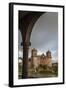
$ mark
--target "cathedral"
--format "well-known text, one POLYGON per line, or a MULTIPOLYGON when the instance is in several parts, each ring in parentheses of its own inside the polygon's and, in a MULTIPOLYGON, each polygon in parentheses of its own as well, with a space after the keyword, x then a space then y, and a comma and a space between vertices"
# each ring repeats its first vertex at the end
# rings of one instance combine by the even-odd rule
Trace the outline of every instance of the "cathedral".
POLYGON ((44 53, 41 55, 37 55, 37 51, 34 47, 31 51, 31 65, 35 66, 33 67, 36 68, 40 65, 46 65, 50 67, 52 66, 52 59, 51 52, 49 50, 46 52, 46 56, 44 53))
MULTIPOLYGON (((28 60, 28 67, 29 67, 33 66, 34 68, 34 69, 38 67, 40 65, 44 66, 45 65, 49 66, 50 68, 52 65, 52 60, 51 51, 48 50, 46 53, 46 56, 44 53, 40 55, 37 54, 38 51, 34 48, 31 50, 31 56, 28 60)), ((24 59, 20 58, 19 59, 19 63, 22 64, 22 60, 24 59)))

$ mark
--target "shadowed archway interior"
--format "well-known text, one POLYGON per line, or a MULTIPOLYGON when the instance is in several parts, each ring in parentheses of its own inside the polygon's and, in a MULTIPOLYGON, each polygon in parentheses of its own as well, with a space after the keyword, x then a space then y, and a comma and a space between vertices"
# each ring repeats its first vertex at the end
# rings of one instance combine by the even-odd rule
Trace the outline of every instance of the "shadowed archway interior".
POLYGON ((28 56, 29 46, 31 45, 30 41, 30 37, 31 35, 32 29, 34 25, 40 16, 46 12, 40 12, 26 11, 19 11, 19 15, 18 13, 19 17, 19 29, 21 33, 22 39, 22 43, 21 44, 23 47, 23 61, 22 74, 22 78, 28 78, 28 56))

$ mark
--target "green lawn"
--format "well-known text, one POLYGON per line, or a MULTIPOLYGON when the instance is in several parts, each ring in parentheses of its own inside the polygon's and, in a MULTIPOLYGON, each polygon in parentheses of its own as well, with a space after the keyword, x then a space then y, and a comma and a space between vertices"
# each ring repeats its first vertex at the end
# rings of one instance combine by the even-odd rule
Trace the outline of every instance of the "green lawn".
MULTIPOLYGON (((53 63, 52 67, 49 67, 45 65, 44 66, 40 65, 37 69, 36 67, 36 73, 33 67, 29 67, 28 70, 28 76, 31 77, 36 76, 37 78, 39 74, 39 77, 54 77, 52 76, 57 77, 58 75, 58 64, 56 64, 54 65, 53 63)), ((18 68, 19 77, 17 78, 21 79, 22 71, 22 64, 20 64, 18 65, 19 69, 18 68)))

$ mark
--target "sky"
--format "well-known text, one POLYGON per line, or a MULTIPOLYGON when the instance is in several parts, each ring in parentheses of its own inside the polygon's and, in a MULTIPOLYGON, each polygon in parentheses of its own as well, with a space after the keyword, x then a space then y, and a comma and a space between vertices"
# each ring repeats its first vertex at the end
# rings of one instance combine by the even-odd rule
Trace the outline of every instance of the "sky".
MULTIPOLYGON (((32 31, 31 36, 31 40, 30 38, 31 45, 29 49, 29 57, 31 53, 31 49, 33 48, 36 48, 38 51, 38 55, 41 55, 42 53, 46 54, 46 53, 49 49, 51 51, 53 60, 58 60, 58 13, 56 12, 48 12, 46 13, 41 16, 40 17, 35 24, 32 31)), ((18 44, 19 50, 19 56, 22 57, 22 46, 20 45, 22 40, 20 31, 18 34, 18 40, 19 46, 18 44)))

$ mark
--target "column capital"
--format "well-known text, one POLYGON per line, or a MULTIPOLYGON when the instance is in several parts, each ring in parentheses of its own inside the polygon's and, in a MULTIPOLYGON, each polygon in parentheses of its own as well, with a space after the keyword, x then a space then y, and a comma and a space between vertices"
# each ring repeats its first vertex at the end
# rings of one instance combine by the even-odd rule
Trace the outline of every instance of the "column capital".
POLYGON ((31 42, 23 42, 22 41, 21 46, 29 46, 27 47, 31 46, 31 42))

